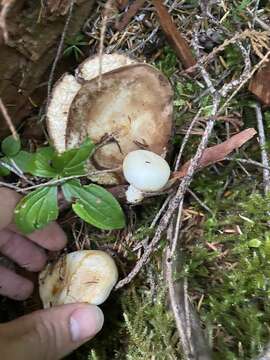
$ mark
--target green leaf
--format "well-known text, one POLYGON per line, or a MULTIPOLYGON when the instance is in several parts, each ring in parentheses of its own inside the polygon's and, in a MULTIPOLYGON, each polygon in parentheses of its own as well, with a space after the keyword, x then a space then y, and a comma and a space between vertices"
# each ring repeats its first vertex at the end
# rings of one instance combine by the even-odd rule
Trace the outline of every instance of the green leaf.
POLYGON ((38 149, 29 165, 29 171, 32 175, 42 177, 49 178, 57 176, 58 174, 57 170, 52 167, 51 162, 52 164, 52 159, 55 154, 55 150, 51 147, 46 147, 38 149))
POLYGON ((17 205, 15 211, 15 222, 19 230, 26 234, 42 228, 52 221, 57 219, 58 215, 57 192, 57 188, 58 187, 54 186, 38 189, 24 197, 17 205))
MULTIPOLYGON (((5 167, 1 165, 0 166, 0 176, 8 176, 10 174, 10 170, 5 167)), ((0 159, 1 161, 6 163, 7 162, 7 158, 5 157, 4 157, 0 159)))
POLYGON ((261 246, 262 242, 258 239, 255 238, 255 239, 250 240, 248 243, 249 247, 254 248, 259 248, 261 246))
POLYGON ((10 157, 14 156, 15 155, 19 152, 21 148, 21 144, 20 139, 16 139, 11 135, 10 135, 2 141, 1 146, 2 152, 6 155, 10 157))
POLYGON ((113 195, 100 186, 92 184, 84 186, 81 186, 79 181, 71 180, 62 185, 62 190, 66 199, 69 201, 75 200, 75 203, 71 206, 76 214, 85 221, 101 229, 105 230, 120 229, 125 226, 125 217, 122 209, 120 205, 113 195))
POLYGON ((21 170, 25 173, 31 173, 31 165, 35 156, 35 154, 24 151, 20 151, 17 155, 13 156, 12 159, 16 164, 20 170, 21 170))
POLYGON ((61 186, 61 189, 65 198, 68 202, 72 202, 72 201, 77 199, 80 198, 80 192, 84 191, 83 190, 83 188, 79 180, 75 179, 68 181, 61 186))
POLYGON ((86 139, 86 141, 78 148, 72 149, 65 152, 61 154, 55 154, 52 159, 52 164, 53 168, 57 170, 58 174, 61 176, 84 175, 86 171, 85 168, 85 162, 89 157, 94 148, 94 145, 90 139, 86 139))

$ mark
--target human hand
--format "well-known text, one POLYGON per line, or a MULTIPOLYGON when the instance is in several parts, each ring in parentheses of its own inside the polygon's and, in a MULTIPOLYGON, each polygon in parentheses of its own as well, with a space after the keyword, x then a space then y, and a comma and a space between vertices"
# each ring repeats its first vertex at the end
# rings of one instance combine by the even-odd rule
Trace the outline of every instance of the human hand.
MULTIPOLYGON (((50 360, 59 359, 75 349, 98 333, 102 327, 104 321, 102 312, 97 306, 80 303, 60 306, 50 309, 37 311, 7 323, 0 325, 0 344, 2 360, 50 360)), ((22 267, 30 271, 40 271, 46 263, 46 254, 44 248, 53 251, 62 249, 66 243, 66 236, 62 229, 54 222, 45 228, 26 236, 21 235, 11 223, 15 207, 21 196, 14 191, 4 188, 0 188, 0 252, 22 267)), ((23 300, 30 296, 33 290, 33 285, 31 281, 0 265, 0 294, 16 300, 23 300)))

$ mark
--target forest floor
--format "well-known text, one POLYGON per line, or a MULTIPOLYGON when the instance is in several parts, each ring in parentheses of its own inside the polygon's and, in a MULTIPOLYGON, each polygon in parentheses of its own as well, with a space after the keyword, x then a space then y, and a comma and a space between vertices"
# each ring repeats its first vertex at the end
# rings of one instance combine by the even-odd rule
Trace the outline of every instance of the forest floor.
MULTIPOLYGON (((256 70, 265 63, 270 47, 270 7, 268 1, 236 0, 227 1, 169 0, 164 3, 179 31, 186 40, 196 60, 201 60, 194 73, 185 70, 174 48, 169 45, 152 4, 145 2, 122 30, 117 30, 115 25, 119 17, 127 16, 125 11, 110 12, 104 29, 104 1, 97 5, 80 33, 65 40, 63 56, 70 61, 70 72, 86 57, 98 53, 101 33, 105 30, 103 53, 120 52, 155 66, 169 78, 174 88, 174 131, 169 159, 173 168, 181 151, 181 164, 192 158, 200 148, 202 139, 208 142, 208 147, 218 144, 247 128, 255 128, 259 133, 229 157, 191 175, 192 182, 187 181, 167 227, 161 228, 175 193, 163 194, 148 199, 138 206, 125 206, 129 226, 123 231, 115 232, 97 231, 77 218, 65 213, 58 219, 70 236, 70 249, 96 248, 108 251, 115 257, 122 278, 128 275, 150 246, 150 254, 138 273, 130 282, 113 293, 102 307, 106 318, 104 328, 95 340, 85 345, 67 358, 87 360, 143 360, 192 359, 243 360, 258 359, 270 340, 270 238, 269 215, 270 211, 269 166, 262 158, 262 153, 269 150, 270 110, 249 91, 249 83, 256 70), (262 117, 266 140, 262 141, 260 129, 262 117), (172 270, 166 256, 169 252, 174 258, 172 270), (175 253, 170 253, 174 237, 177 238, 175 253), (170 310, 176 302, 181 314, 170 310), (168 279, 171 270, 173 289, 168 279), (182 152, 183 139, 188 142, 182 152), (198 322, 202 330, 195 333, 198 322), (163 229, 161 237, 157 232, 163 229)), ((13 314, 11 301, 2 300, 2 308, 13 314)))

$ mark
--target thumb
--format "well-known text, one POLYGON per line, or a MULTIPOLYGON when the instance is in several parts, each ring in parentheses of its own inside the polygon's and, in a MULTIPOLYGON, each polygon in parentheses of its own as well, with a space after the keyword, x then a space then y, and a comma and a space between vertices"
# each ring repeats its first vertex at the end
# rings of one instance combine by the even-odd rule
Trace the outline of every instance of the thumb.
POLYGON ((0 324, 0 338, 1 360, 53 360, 60 359, 64 356, 78 347, 82 344, 96 335, 101 329, 103 325, 104 319, 102 311, 96 305, 80 304, 69 304, 45 310, 37 311, 5 324, 0 324))

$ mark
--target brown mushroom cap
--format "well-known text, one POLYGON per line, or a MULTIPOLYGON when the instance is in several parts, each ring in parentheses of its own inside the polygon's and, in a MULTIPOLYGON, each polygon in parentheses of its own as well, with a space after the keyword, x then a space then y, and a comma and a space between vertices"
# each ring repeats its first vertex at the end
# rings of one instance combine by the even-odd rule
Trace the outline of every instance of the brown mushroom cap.
MULTIPOLYGON (((76 77, 65 73, 60 80, 55 84, 47 113, 47 126, 52 143, 58 152, 62 152, 69 148, 79 146, 88 135, 95 143, 99 143, 107 135, 112 135, 116 141, 104 145, 96 151, 94 157, 89 164, 89 170, 108 168, 114 168, 122 164, 125 155, 131 151, 143 148, 161 154, 166 152, 171 133, 172 123, 172 91, 169 81, 157 70, 153 67, 145 64, 140 64, 121 54, 105 54, 102 58, 102 85, 100 90, 98 81, 99 63, 99 57, 86 59, 76 70, 76 77)), ((124 181, 120 173, 109 173, 90 178, 100 184, 118 184, 124 181)))
POLYGON ((99 90, 98 77, 83 84, 74 98, 70 108, 67 126, 66 143, 67 149, 80 144, 88 135, 96 143, 100 142, 105 135, 112 135, 116 141, 105 145, 98 149, 94 158, 96 165, 100 168, 114 168, 122 164, 124 157, 131 151, 143 148, 161 154, 165 152, 170 138, 172 125, 172 91, 169 81, 157 70, 151 66, 143 64, 137 64, 124 67, 103 75, 101 88, 99 90))
MULTIPOLYGON (((66 150, 66 144, 65 140, 69 109, 74 98, 81 87, 83 81, 88 81, 98 76, 99 74, 99 63, 100 59, 98 55, 93 57, 88 58, 79 65, 75 72, 76 76, 66 73, 55 83, 47 112, 47 126, 51 141, 58 152, 62 152, 66 150)), ((102 57, 102 69, 101 67, 102 74, 109 72, 123 66, 135 63, 137 62, 124 55, 115 53, 113 54, 103 54, 102 57)))

